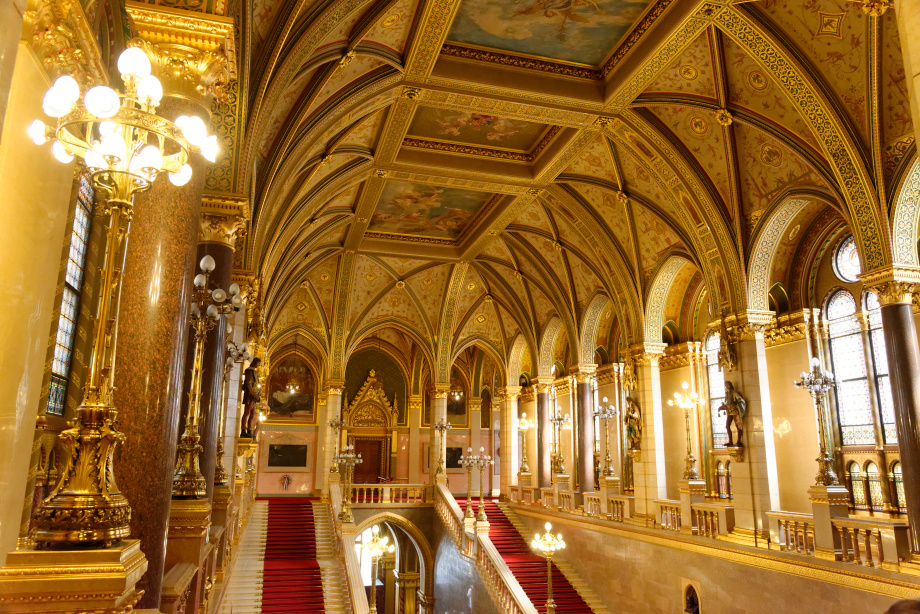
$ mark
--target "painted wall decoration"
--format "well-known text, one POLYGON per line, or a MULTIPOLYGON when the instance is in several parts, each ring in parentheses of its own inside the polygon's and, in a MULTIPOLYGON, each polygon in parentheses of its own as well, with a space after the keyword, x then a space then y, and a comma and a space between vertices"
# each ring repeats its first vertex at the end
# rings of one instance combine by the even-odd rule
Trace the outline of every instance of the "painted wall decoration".
POLYGON ((524 152, 529 152, 549 129, 548 125, 484 114, 465 111, 419 106, 408 131, 409 136, 414 137, 524 152))
POLYGON ((369 226, 371 231, 450 239, 456 238, 490 198, 491 194, 456 188, 441 187, 389 179, 384 187, 369 226))
POLYGON ((263 401, 267 400, 270 411, 269 419, 295 419, 311 422, 315 421, 315 406, 316 384, 315 377, 312 370, 303 359, 292 354, 273 367, 269 377, 268 390, 269 394, 267 399, 263 396, 263 401))
POLYGON ((463 0, 448 37, 449 41, 554 59, 599 66, 628 32, 650 3, 650 0, 629 1, 609 0, 520 0, 513 2, 498 0, 463 0))

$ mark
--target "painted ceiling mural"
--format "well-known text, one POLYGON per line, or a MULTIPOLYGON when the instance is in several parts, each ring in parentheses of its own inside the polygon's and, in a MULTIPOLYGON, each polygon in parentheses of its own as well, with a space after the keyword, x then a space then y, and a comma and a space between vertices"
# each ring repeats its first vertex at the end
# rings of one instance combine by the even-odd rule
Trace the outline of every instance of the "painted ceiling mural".
POLYGON ((601 64, 617 43, 629 30, 649 4, 643 1, 595 0, 521 0, 511 3, 500 0, 463 0, 448 37, 450 41, 548 58, 597 66, 601 64))
MULTIPOLYGON (((410 351, 441 357, 473 342, 508 359, 516 342, 518 366, 537 376, 542 332, 558 316, 567 332, 557 342, 569 361, 580 354, 573 343, 630 345, 642 340, 646 293, 665 258, 677 253, 690 259, 667 296, 666 317, 677 321, 682 339, 702 334, 713 313, 742 307, 750 255, 764 221, 790 194, 807 193, 812 202, 795 217, 775 250, 770 280, 788 283, 790 297, 808 296, 812 262, 803 242, 820 240, 829 225, 847 223, 856 235, 873 222, 855 202, 853 182, 863 183, 869 202, 894 203, 906 170, 916 157, 908 90, 894 10, 874 18, 844 0, 737 3, 718 8, 737 16, 773 47, 756 47, 716 16, 703 26, 676 4, 660 0, 463 0, 449 24, 422 10, 419 0, 344 3, 341 10, 321 12, 311 3, 259 0, 253 6, 251 40, 245 42, 249 68, 246 110, 237 193, 253 194, 252 228, 247 239, 245 265, 262 279, 268 337, 279 344, 286 333, 299 335, 320 358, 350 352, 384 328, 405 336, 410 351), (792 82, 773 73, 767 60, 776 52, 788 56, 827 109, 821 131, 813 129, 814 108, 804 108, 792 82), (578 339, 590 300, 597 294, 611 299, 590 339, 578 339), (844 177, 840 155, 863 172, 862 178, 844 177)), ((331 376, 348 358, 340 355, 317 371, 318 380, 331 376)))

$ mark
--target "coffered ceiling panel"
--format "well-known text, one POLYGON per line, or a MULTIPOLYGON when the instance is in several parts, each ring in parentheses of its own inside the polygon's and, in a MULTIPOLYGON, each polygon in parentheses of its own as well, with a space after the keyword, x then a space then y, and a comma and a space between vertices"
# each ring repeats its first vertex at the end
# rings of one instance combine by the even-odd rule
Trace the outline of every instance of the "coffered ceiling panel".
POLYGON ((555 133, 554 127, 544 124, 480 113, 420 106, 417 111, 407 132, 410 138, 472 146, 530 154, 540 145, 545 146, 544 140, 551 132, 555 133))

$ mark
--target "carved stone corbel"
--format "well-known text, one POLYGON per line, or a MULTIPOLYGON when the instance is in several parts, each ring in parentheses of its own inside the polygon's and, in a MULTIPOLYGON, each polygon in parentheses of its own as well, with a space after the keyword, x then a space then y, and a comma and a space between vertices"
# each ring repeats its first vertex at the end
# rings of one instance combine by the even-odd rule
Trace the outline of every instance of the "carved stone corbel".
POLYGON ((48 72, 52 80, 63 73, 74 77, 82 87, 108 83, 108 78, 96 40, 80 2, 73 0, 39 0, 31 3, 23 16, 23 35, 33 52, 48 72))

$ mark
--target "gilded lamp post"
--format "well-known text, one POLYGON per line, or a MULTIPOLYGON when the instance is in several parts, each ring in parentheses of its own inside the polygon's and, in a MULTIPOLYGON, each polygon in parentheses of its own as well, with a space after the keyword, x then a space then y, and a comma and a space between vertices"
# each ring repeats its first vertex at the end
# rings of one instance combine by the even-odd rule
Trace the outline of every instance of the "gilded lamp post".
POLYGON ((360 453, 354 454, 354 446, 346 445, 338 455, 334 458, 334 462, 339 466, 341 472, 343 467, 345 471, 345 485, 342 506, 338 518, 344 522, 353 522, 353 516, 351 510, 351 487, 353 476, 354 466, 363 462, 363 460, 360 453))
POLYGON ((378 574, 378 563, 380 558, 386 553, 392 553, 394 550, 394 545, 388 543, 390 538, 379 534, 379 525, 374 525, 372 529, 372 537, 361 546, 371 557, 373 571, 370 596, 369 613, 377 613, 376 602, 376 586, 378 574))
POLYGON ((688 382, 682 382, 682 388, 685 393, 677 392, 674 393, 674 399, 668 401, 669 406, 676 406, 683 409, 685 417, 686 439, 687 455, 685 461, 685 470, 683 474, 684 479, 691 480, 699 479, 699 474, 696 467, 696 460, 692 453, 690 416, 691 412, 699 405, 699 395, 695 392, 686 393, 689 387, 688 382))
POLYGON ((472 448, 468 447, 466 456, 461 456, 459 461, 460 465, 466 467, 468 480, 467 481, 467 492, 465 510, 465 518, 474 518, 471 495, 472 485, 472 469, 474 465, 473 459, 475 458, 472 454, 472 448))
POLYGON ((811 394, 814 404, 818 419, 819 455, 816 460, 818 464, 818 472, 815 477, 817 485, 824 486, 839 485, 838 477, 833 468, 833 460, 827 448, 826 441, 827 427, 825 413, 823 409, 825 394, 835 386, 834 377, 830 371, 821 371, 819 359, 815 356, 812 360, 812 372, 801 372, 801 379, 793 382, 796 388, 804 388, 811 394))
POLYGON ((520 473, 525 474, 530 472, 527 455, 527 432, 529 429, 534 427, 534 422, 526 418, 526 413, 523 413, 521 418, 518 422, 518 427, 522 434, 522 460, 520 469, 520 473))
POLYGON ((553 469, 554 473, 560 475, 567 475, 564 458, 562 454, 561 437, 561 431, 567 425, 571 424, 571 416, 567 414, 563 416, 561 413, 561 407, 557 407, 556 413, 550 420, 554 426, 554 435, 556 448, 555 461, 553 469))
POLYGON ((484 507, 484 470, 495 463, 490 456, 485 454, 485 449, 481 446, 479 454, 471 457, 470 460, 471 465, 479 468, 479 483, 480 497, 477 516, 476 517, 477 521, 486 521, 487 519, 484 507))
POLYGON ((160 81, 151 74, 151 60, 138 48, 125 49, 116 63, 124 85, 122 93, 102 84, 82 92, 78 82, 68 74, 59 78, 44 96, 43 111, 57 122, 53 128, 36 119, 29 127, 28 134, 38 146, 50 142, 54 157, 65 164, 80 156, 92 177, 93 186, 107 198, 102 211, 107 219, 104 259, 100 272, 100 292, 83 401, 77 409, 72 425, 58 436, 62 454, 60 481, 38 508, 31 537, 37 544, 48 546, 107 545, 129 535, 130 506, 117 487, 113 470, 114 449, 125 437, 116 427, 117 411, 113 404, 117 327, 123 263, 135 195, 149 189, 160 174, 167 173, 172 184, 183 185, 191 178, 190 154, 199 151, 212 163, 218 154, 216 136, 209 136, 201 118, 182 116, 173 122, 155 113, 164 93, 160 81))
POLYGON ((444 447, 444 438, 446 432, 452 429, 452 425, 448 423, 442 418, 432 428, 439 432, 438 445, 438 452, 439 456, 436 474, 441 474, 445 473, 444 454, 443 455, 444 447))
POLYGON ((200 443, 199 424, 204 351, 207 334, 220 320, 221 316, 241 308, 243 304, 239 286, 235 283, 230 286, 228 303, 228 292, 220 288, 210 288, 210 273, 215 269, 215 260, 209 255, 205 255, 198 264, 203 272, 195 276, 189 320, 194 330, 194 350, 188 408, 184 431, 178 444, 177 464, 173 482, 172 497, 176 499, 196 499, 206 496, 206 481, 200 470, 200 453, 202 449, 200 443))
POLYGON ((347 426, 347 424, 342 418, 337 416, 336 418, 328 422, 328 426, 333 429, 334 429, 335 433, 334 452, 332 465, 330 469, 330 473, 337 474, 340 472, 338 464, 339 446, 341 435, 341 430, 347 426))
POLYGON ((612 477, 616 475, 612 465, 612 459, 610 455, 609 420, 615 418, 617 415, 616 407, 612 404, 608 404, 608 397, 603 397, 603 405, 595 409, 594 416, 604 421, 605 447, 605 459, 603 475, 612 477))
POLYGON ((548 598, 546 604, 546 610, 547 614, 555 614, 555 604, 553 596, 552 577, 552 556, 559 550, 565 548, 565 543, 562 538, 561 534, 555 535, 551 534, 552 524, 548 522, 545 525, 545 533, 542 535, 536 533, 531 543, 532 547, 537 550, 546 557, 547 565, 548 598))

